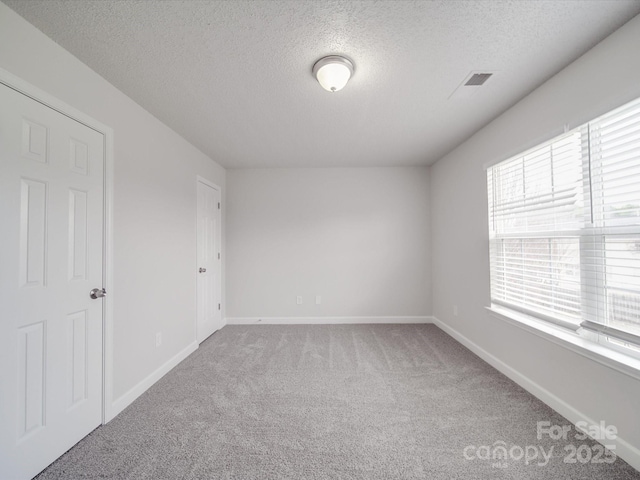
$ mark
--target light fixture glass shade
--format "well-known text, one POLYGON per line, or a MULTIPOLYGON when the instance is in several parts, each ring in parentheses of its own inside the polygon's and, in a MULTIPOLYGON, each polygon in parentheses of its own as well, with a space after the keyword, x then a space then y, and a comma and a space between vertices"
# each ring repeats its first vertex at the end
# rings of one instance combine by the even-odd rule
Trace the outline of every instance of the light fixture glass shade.
POLYGON ((342 89, 347 83, 354 71, 353 63, 344 57, 338 56, 328 56, 317 61, 313 68, 313 73, 322 87, 326 90, 331 92, 335 92, 342 89))

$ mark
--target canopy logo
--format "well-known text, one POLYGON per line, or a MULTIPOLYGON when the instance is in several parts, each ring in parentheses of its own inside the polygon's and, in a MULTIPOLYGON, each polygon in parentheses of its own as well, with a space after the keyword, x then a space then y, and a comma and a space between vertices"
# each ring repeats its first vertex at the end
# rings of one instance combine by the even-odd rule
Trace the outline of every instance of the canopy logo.
POLYGON ((466 460, 492 461, 493 468, 507 468, 510 462, 522 462, 526 465, 534 465, 540 467, 546 466, 554 456, 554 449, 564 448, 564 458, 557 454, 557 458, 563 458, 563 463, 613 463, 617 458, 614 444, 606 444, 605 442, 615 440, 618 432, 617 428, 602 421, 598 424, 591 424, 585 421, 577 422, 575 426, 571 425, 555 425, 548 421, 539 421, 537 425, 537 440, 546 441, 587 442, 579 444, 569 443, 562 445, 513 445, 508 447, 506 442, 499 440, 490 445, 477 446, 473 445, 466 446, 463 450, 463 455, 466 460), (602 443, 593 443, 590 439, 596 440, 602 443))

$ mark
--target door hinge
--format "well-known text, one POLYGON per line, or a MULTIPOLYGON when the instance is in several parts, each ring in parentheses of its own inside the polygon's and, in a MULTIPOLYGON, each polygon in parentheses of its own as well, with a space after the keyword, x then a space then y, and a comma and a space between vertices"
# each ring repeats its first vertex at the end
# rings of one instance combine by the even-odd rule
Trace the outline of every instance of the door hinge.
POLYGON ((222 208, 221 207, 221 205, 219 201, 218 203, 218 209, 222 208))
POLYGON ((218 260, 220 260, 221 256, 220 252, 219 254, 218 252, 218 260))
POLYGON ((218 306, 218 310, 222 309, 221 308, 221 304, 219 302, 218 306))

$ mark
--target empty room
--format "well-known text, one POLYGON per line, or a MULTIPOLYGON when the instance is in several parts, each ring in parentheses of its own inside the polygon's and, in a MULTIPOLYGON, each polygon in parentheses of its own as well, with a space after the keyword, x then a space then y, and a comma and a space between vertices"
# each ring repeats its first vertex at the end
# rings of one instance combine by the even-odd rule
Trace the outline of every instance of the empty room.
POLYGON ((0 480, 172 479, 640 479, 640 0, 0 0, 0 480))

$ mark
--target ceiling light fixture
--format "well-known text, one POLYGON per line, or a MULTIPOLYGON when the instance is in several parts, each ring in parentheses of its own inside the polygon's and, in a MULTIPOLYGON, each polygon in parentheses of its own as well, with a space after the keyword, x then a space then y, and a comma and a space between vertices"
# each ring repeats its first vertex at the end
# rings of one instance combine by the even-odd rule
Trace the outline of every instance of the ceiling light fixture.
POLYGON ((321 58, 313 65, 313 74, 324 89, 331 92, 335 92, 341 90, 347 83, 354 72, 354 66, 351 61, 344 57, 336 55, 321 58))

